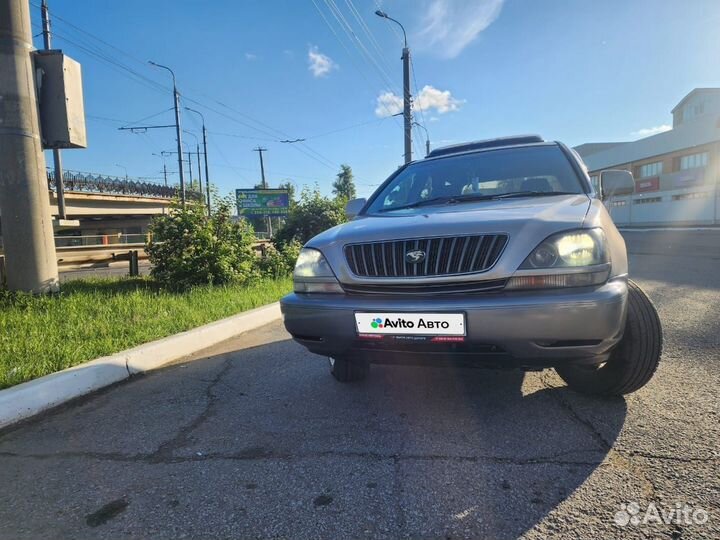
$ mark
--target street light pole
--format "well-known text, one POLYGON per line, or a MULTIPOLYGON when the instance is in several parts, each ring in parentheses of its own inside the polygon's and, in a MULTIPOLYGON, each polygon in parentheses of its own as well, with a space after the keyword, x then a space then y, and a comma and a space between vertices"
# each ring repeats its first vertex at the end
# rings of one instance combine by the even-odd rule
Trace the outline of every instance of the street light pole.
POLYGON ((126 183, 128 180, 128 173, 127 168, 123 165, 119 164, 115 164, 115 166, 123 169, 125 173, 125 177, 126 183))
POLYGON ((402 53, 403 69, 403 108, 404 130, 404 141, 405 163, 412 161, 412 133, 411 128, 412 124, 411 107, 410 76, 410 51, 407 44, 407 38, 405 30, 402 24, 395 19, 387 15, 384 11, 376 10, 375 14, 380 17, 394 22, 399 25, 403 33, 404 45, 402 53))
POLYGON ((166 153, 162 152, 160 154, 154 153, 152 153, 152 155, 160 157, 163 161, 163 167, 164 183, 167 188, 168 183, 167 178, 167 168, 165 158, 165 154, 166 153))
POLYGON ((203 144, 204 153, 206 190, 207 204, 208 216, 212 215, 211 214, 210 187, 210 181, 208 164, 207 141, 207 134, 204 116, 202 113, 194 109, 187 107, 184 108, 187 110, 193 112, 201 116, 202 122, 203 144))
POLYGON ((430 142, 429 133, 426 127, 423 125, 415 121, 413 121, 413 125, 417 126, 421 128, 425 131, 426 137, 426 156, 430 154, 430 142))
POLYGON ((196 151, 197 163, 198 185, 198 190, 202 197, 202 179, 200 158, 200 154, 199 139, 194 133, 190 131, 184 130, 184 132, 192 136, 196 141, 196 151))
POLYGON ((167 70, 171 73, 173 81, 173 92, 174 102, 175 122, 177 143, 178 161, 181 196, 181 203, 183 208, 185 207, 186 197, 186 192, 183 167, 181 130, 179 104, 179 95, 176 84, 176 78, 173 70, 166 66, 158 64, 149 60, 149 64, 159 68, 167 70))

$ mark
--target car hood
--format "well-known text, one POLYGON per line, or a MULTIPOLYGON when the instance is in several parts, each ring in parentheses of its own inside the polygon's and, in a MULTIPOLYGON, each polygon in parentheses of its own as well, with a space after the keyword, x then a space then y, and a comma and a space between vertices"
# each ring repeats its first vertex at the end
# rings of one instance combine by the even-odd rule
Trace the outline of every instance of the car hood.
MULTIPOLYGON (((347 244, 389 240, 491 233, 505 233, 510 237, 502 257, 494 269, 483 273, 482 279, 494 279, 511 275, 528 255, 542 240, 557 232, 581 227, 590 205, 591 200, 587 195, 580 194, 488 201, 477 201, 450 205, 430 206, 388 212, 380 215, 364 216, 330 229, 311 239, 306 246, 322 250, 341 282, 365 282, 369 281, 349 274, 341 248, 347 244)), ((427 281, 448 281, 447 277, 437 278, 427 278, 427 281)), ((469 279, 478 280, 478 275, 470 275, 469 279)), ((369 278, 374 282, 378 282, 380 278, 369 278)))

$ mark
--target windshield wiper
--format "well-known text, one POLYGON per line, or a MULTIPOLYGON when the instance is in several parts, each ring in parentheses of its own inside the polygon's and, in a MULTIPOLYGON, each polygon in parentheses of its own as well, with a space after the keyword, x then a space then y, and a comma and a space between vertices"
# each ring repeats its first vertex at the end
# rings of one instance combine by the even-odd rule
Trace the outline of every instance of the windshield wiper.
POLYGON ((560 191, 550 192, 528 191, 521 191, 517 192, 513 192, 504 194, 496 195, 491 198, 496 199, 517 198, 522 197, 540 197, 544 196, 567 195, 577 195, 580 193, 572 192, 568 192, 560 191))
POLYGON ((453 199, 452 197, 438 197, 434 198, 416 201, 416 202, 403 205, 386 208, 379 209, 378 212, 385 212, 418 207, 428 205, 440 204, 447 203, 453 199))

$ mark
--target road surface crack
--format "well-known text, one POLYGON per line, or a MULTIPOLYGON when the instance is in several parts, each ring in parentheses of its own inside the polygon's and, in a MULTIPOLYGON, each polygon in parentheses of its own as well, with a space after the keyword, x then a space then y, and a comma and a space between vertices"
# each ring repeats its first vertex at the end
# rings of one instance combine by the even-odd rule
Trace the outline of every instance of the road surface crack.
POLYGON ((189 423, 181 428, 173 438, 160 445, 156 451, 148 457, 148 461, 152 463, 160 463, 172 461, 175 451, 180 448, 184 447, 190 442, 191 434, 209 418, 213 415, 217 398, 213 391, 216 385, 218 385, 232 365, 231 357, 228 357, 224 362, 222 367, 218 372, 215 377, 210 380, 208 385, 205 390, 206 404, 202 411, 189 423))

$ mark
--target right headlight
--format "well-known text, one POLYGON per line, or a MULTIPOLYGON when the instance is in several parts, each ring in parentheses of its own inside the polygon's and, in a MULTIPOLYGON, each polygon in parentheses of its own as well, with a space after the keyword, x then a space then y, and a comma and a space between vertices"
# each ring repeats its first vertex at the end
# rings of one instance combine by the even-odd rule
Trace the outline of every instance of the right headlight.
POLYGON ((610 261, 605 238, 602 228, 567 231, 552 235, 535 248, 520 266, 517 273, 507 282, 506 289, 523 289, 554 288, 597 285, 606 282, 610 273, 610 261))
POLYGON ((319 250, 311 248, 303 248, 298 257, 293 274, 294 291, 300 293, 342 293, 344 292, 323 254, 319 250))

